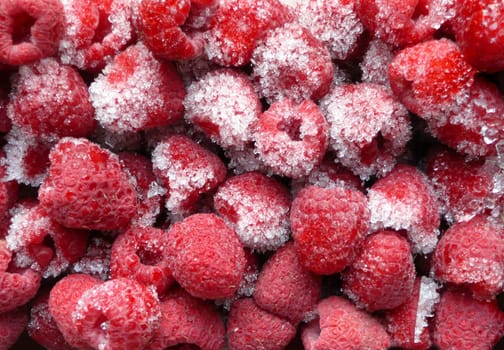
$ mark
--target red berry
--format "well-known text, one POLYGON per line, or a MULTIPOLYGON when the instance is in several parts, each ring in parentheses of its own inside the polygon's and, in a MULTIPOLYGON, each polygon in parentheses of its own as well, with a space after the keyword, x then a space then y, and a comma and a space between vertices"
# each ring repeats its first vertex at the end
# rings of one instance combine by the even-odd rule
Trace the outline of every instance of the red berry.
POLYGON ((0 239, 0 273, 7 271, 10 262, 12 257, 12 251, 8 248, 7 243, 4 239, 0 239))
POLYGON ((362 82, 376 84, 386 86, 390 91, 390 87, 388 75, 388 67, 394 56, 392 46, 378 39, 371 40, 368 46, 359 65, 362 74, 361 78, 362 82))
POLYGON ((17 339, 21 336, 28 322, 28 316, 25 308, 22 308, 0 314, 0 349, 9 349, 15 344, 17 339))
POLYGON ((30 269, 21 270, 18 272, 10 272, 10 269, 4 272, 0 272, 0 314, 10 311, 29 302, 36 294, 39 288, 41 278, 40 274, 30 269))

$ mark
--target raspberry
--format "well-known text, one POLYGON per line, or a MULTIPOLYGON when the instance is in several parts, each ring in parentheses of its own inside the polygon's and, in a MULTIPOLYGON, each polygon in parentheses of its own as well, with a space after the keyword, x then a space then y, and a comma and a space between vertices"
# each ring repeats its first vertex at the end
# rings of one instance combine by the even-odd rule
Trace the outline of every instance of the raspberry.
POLYGON ((167 238, 166 234, 163 230, 151 227, 132 226, 125 232, 120 235, 116 238, 112 247, 110 264, 111 276, 113 279, 123 277, 132 279, 146 286, 153 285, 159 295, 163 294, 169 287, 172 283, 173 279, 167 265, 169 258, 165 253, 167 242, 167 238))
POLYGON ((309 186, 299 192, 292 204, 290 217, 292 233, 301 264, 307 269, 317 274, 331 274, 339 272, 349 265, 356 256, 356 252, 364 239, 369 227, 369 212, 366 198, 362 193, 355 190, 336 187, 324 189, 314 186, 309 186))
POLYGON ((397 156, 404 152, 406 144, 411 139, 411 133, 408 112, 387 89, 379 85, 362 83, 360 84, 350 84, 334 87, 321 101, 320 106, 329 124, 329 147, 335 151, 338 157, 337 161, 351 170, 363 179, 368 179, 374 175, 383 176, 391 170, 395 164, 397 156))
POLYGON ((287 321, 259 308, 250 297, 236 301, 232 306, 228 318, 227 328, 228 344, 230 350, 248 350, 256 349, 279 350, 284 349, 296 333, 296 328, 287 321))
POLYGON ((172 63, 158 61, 142 43, 138 43, 117 55, 104 69, 90 86, 89 90, 92 103, 96 110, 96 118, 102 126, 116 133, 132 132, 171 124, 182 117, 184 108, 183 102, 186 92, 181 79, 172 63))
POLYGON ((305 349, 387 349, 390 345, 390 339, 384 328, 378 321, 368 314, 359 310, 346 299, 337 296, 333 296, 319 302, 317 306, 319 318, 313 321, 303 328, 301 336, 305 349))
POLYGON ((440 302, 436 310, 436 315, 433 333, 433 338, 435 345, 442 349, 451 350, 478 350, 491 349, 494 344, 504 335, 504 314, 499 308, 495 300, 489 303, 477 301, 459 292, 453 291, 446 291, 441 296, 440 302))
POLYGON ((205 299, 215 299, 231 297, 238 288, 245 269, 246 261, 243 248, 236 234, 225 224, 223 220, 213 214, 194 214, 179 222, 172 225, 167 236, 168 241, 165 253, 168 258, 168 266, 177 282, 188 292, 193 296, 205 299))
POLYGON ((224 148, 230 148, 243 149, 248 142, 252 141, 252 126, 258 119, 261 112, 261 104, 252 84, 245 74, 228 69, 220 69, 209 73, 190 85, 184 103, 186 110, 185 119, 203 132, 215 142, 224 148))
POLYGON ((174 135, 166 139, 158 144, 152 153, 153 171, 160 184, 167 189, 166 208, 174 214, 180 214, 190 211, 191 207, 195 204, 201 194, 207 193, 217 187, 219 183, 223 182, 226 177, 226 167, 216 155, 196 143, 186 136, 178 135, 174 135))
POLYGON ((0 239, 0 273, 7 271, 10 262, 12 257, 12 251, 7 247, 7 243, 4 239, 0 239))
POLYGON ((333 76, 334 70, 329 53, 323 44, 311 34, 309 30, 295 23, 288 23, 283 26, 269 32, 265 38, 256 48, 253 53, 252 62, 253 71, 252 76, 260 96, 265 98, 270 103, 289 97, 297 102, 307 99, 317 100, 321 98, 329 91, 333 76))
POLYGON ((298 104, 291 99, 282 99, 270 105, 269 109, 262 114, 255 126, 254 138, 257 153, 262 161, 278 175, 296 178, 307 175, 313 168, 321 162, 327 148, 328 132, 328 124, 318 106, 312 100, 305 100, 298 104))
POLYGON ((413 253, 420 252, 426 254, 432 252, 438 241, 440 218, 440 211, 437 199, 429 182, 425 175, 412 166, 399 164, 388 175, 374 183, 368 191, 369 207, 371 214, 371 225, 374 230, 389 228, 397 231, 405 230, 412 247, 413 253))
POLYGON ((5 0, 0 3, 0 63, 18 66, 34 62, 39 60, 44 57, 51 56, 57 51, 57 46, 62 33, 64 19, 63 8, 59 0, 49 0, 45 1, 35 0, 5 0))
POLYGON ((296 324, 301 321, 307 319, 312 315, 321 293, 321 279, 303 268, 300 263, 293 243, 287 243, 286 245, 277 250, 275 254, 268 260, 261 271, 255 287, 253 296, 256 303, 260 308, 273 314, 289 320, 292 324, 296 324))
POLYGON ((95 237, 91 237, 86 254, 76 262, 70 266, 69 273, 81 273, 89 275, 105 281, 110 279, 110 263, 111 249, 112 245, 109 241, 102 237, 97 236, 95 237))
POLYGON ((413 350, 422 350, 430 348, 432 344, 429 332, 429 321, 434 315, 434 307, 439 301, 439 294, 437 291, 438 286, 434 280, 426 277, 418 277, 415 282, 412 294, 409 297, 407 302, 396 308, 386 312, 386 317, 387 329, 392 339, 394 345, 413 350))
POLYGON ((176 289, 167 294, 161 301, 161 309, 160 328, 149 345, 148 349, 152 350, 175 349, 196 349, 220 350, 224 348, 225 331, 223 322, 219 314, 210 303, 204 301, 191 296, 181 289, 176 289))
POLYGON ((289 238, 290 232, 289 223, 290 197, 286 188, 274 179, 257 172, 252 172, 229 178, 220 186, 213 199, 216 212, 223 218, 227 225, 235 231, 243 245, 257 251, 275 250, 286 242, 289 238))
POLYGON ((267 0, 259 2, 252 0, 231 0, 220 3, 215 14, 211 19, 209 25, 210 29, 206 34, 206 54, 213 61, 223 66, 242 66, 248 64, 251 59, 253 51, 257 44, 265 35, 268 31, 281 25, 287 22, 291 16, 289 10, 279 0, 267 0))
POLYGON ((134 39, 134 33, 131 21, 132 13, 132 4, 126 0, 62 0, 66 20, 65 31, 59 45, 60 57, 63 63, 70 64, 82 70, 97 72, 101 70, 109 60, 126 47, 134 39))
POLYGON ((9 349, 15 344, 17 339, 21 336, 27 324, 28 320, 26 309, 22 308, 8 312, 0 314, 0 349, 9 349))
POLYGON ((13 85, 14 90, 7 108, 7 113, 13 124, 32 134, 39 139, 50 140, 65 136, 82 137, 89 135, 95 127, 94 110, 89 99, 88 89, 78 72, 71 67, 63 65, 51 57, 33 64, 20 67, 18 76, 13 85))
POLYGON ((50 156, 51 165, 49 170, 49 174, 39 190, 39 198, 41 206, 45 208, 53 220, 68 228, 76 228, 102 230, 114 230, 127 226, 137 211, 137 195, 134 187, 129 177, 122 169, 118 158, 112 153, 85 139, 63 138, 52 150, 50 156))
POLYGON ((362 82, 376 84, 386 86, 390 91, 390 87, 388 75, 388 66, 394 57, 393 48, 392 46, 378 39, 371 40, 368 46, 359 65, 362 72, 362 76, 361 78, 362 82))
POLYGON ((456 223, 449 228, 441 238, 434 252, 432 263, 435 276, 438 280, 466 286, 475 298, 481 300, 487 300, 494 299, 496 295, 504 290, 504 228, 490 222, 483 216, 477 216, 467 222, 456 223))
POLYGON ((10 272, 10 269, 4 272, 0 272, 0 314, 13 310, 20 306, 24 305, 32 299, 36 294, 39 288, 41 278, 40 274, 30 269, 21 270, 18 272, 10 272))
POLYGON ((380 231, 366 238, 357 257, 349 268, 343 272, 342 276, 344 293, 360 307, 372 312, 377 310, 394 309, 407 301, 413 290, 415 278, 415 268, 409 242, 394 231, 380 231))

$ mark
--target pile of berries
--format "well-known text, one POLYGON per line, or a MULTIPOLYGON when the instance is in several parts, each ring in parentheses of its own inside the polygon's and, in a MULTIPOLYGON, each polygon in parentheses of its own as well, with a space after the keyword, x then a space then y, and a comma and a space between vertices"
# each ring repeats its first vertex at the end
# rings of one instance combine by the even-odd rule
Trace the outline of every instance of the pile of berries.
POLYGON ((504 1, 498 0, 0 0, 0 349, 99 350, 199 349, 204 350, 331 350, 340 349, 489 350, 504 349, 504 16, 504 1))

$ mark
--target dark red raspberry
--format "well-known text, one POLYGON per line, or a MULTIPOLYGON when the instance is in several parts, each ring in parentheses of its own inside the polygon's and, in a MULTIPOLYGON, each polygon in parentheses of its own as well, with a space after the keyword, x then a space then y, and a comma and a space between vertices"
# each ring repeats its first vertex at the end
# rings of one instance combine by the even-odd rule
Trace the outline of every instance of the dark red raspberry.
POLYGON ((429 322, 434 315, 435 306, 439 301, 439 294, 437 290, 439 287, 433 279, 426 277, 418 277, 415 281, 414 289, 407 302, 392 310, 387 311, 385 316, 386 318, 387 330, 391 336, 393 345, 412 350, 422 350, 429 349, 432 343, 429 331, 429 322))
POLYGON ((223 69, 212 71, 190 85, 184 103, 186 110, 185 119, 192 124, 215 142, 224 148, 230 148, 243 149, 248 142, 252 141, 252 126, 258 119, 261 112, 261 104, 252 84, 245 74, 229 69, 223 69))
POLYGON ((211 303, 192 297, 182 289, 178 288, 165 295, 161 302, 161 310, 160 327, 146 349, 153 350, 176 349, 193 349, 220 350, 224 348, 225 336, 225 330, 223 322, 220 315, 211 303))
POLYGON ((317 308, 318 318, 307 325, 302 331, 302 340, 305 349, 371 349, 375 350, 386 349, 390 346, 391 341, 383 326, 375 319, 370 315, 357 309, 352 303, 345 299, 337 296, 333 296, 319 302, 317 308))
POLYGON ((442 349, 453 350, 482 350, 491 349, 504 334, 504 313, 499 308, 496 301, 486 302, 477 301, 459 292, 453 291, 446 291, 441 296, 440 302, 437 307, 433 335, 434 344, 442 349))
POLYGON ((394 56, 393 50, 392 46, 378 39, 371 40, 368 46, 359 65, 362 74, 361 81, 367 83, 377 84, 382 85, 390 89, 388 74, 388 67, 394 56))
POLYGON ((342 188, 320 188, 316 186, 309 186, 299 192, 292 204, 290 217, 292 233, 301 264, 307 269, 315 273, 328 275, 340 272, 351 263, 356 256, 357 251, 368 232, 370 215, 366 198, 361 192, 355 190, 342 188))
POLYGON ((0 81, 0 133, 8 133, 11 128, 11 122, 7 115, 7 105, 9 101, 8 93, 11 89, 7 87, 3 87, 0 81))
POLYGON ((91 237, 86 254, 76 262, 70 266, 69 273, 80 273, 89 275, 105 281, 110 279, 110 260, 112 243, 103 237, 99 236, 91 237))
POLYGON ((407 143, 411 137, 411 131, 408 112, 385 87, 378 85, 361 83, 359 84, 348 84, 334 87, 321 101, 320 106, 329 124, 329 148, 335 151, 337 156, 337 161, 351 170, 363 179, 368 179, 374 175, 383 176, 391 170, 395 164, 397 156, 404 152, 407 143))
POLYGON ((400 164, 395 167, 392 172, 372 185, 368 191, 369 207, 371 214, 371 225, 374 230, 388 228, 398 231, 405 230, 412 245, 413 254, 420 252, 426 254, 432 252, 438 241, 440 218, 440 211, 436 196, 426 176, 417 169, 411 166, 400 164))
POLYGON ((223 66, 242 66, 248 64, 251 59, 252 53, 258 42, 270 30, 282 25, 290 19, 291 15, 288 9, 278 0, 267 0, 258 2, 254 0, 228 0, 230 1, 221 2, 215 14, 210 20, 210 28, 206 35, 206 54, 213 61, 223 66))
POLYGON ((489 300, 494 299, 496 295, 504 291, 504 228, 491 222, 486 217, 479 215, 467 222, 456 223, 449 228, 441 238, 434 252, 432 263, 435 276, 438 280, 465 286, 470 290, 475 298, 481 300, 489 300))
POLYGON ((327 148, 328 134, 328 124, 318 106, 312 100, 305 100, 298 104, 293 100, 286 98, 273 103, 260 117, 258 121, 254 126, 254 138, 256 150, 261 160, 278 175, 296 178, 308 175, 313 168, 321 162, 327 148))
POLYGON ((258 172, 252 172, 228 178, 218 189, 213 199, 216 212, 223 218, 227 225, 235 231, 243 245, 257 251, 275 250, 286 242, 290 237, 289 213, 291 201, 288 191, 281 183, 258 172))
POLYGON ((230 350, 258 349, 271 350, 282 350, 287 346, 296 333, 296 328, 286 320, 285 320, 259 308, 251 298, 245 298, 234 302, 231 308, 228 318, 227 326, 228 346, 230 350))
POLYGON ((12 311, 0 314, 0 349, 10 349, 16 342, 23 332, 28 322, 28 317, 26 308, 21 308, 12 311))
POLYGON ((258 278, 253 296, 254 300, 259 307, 277 316, 287 319, 293 324, 308 320, 313 316, 316 305, 320 297, 321 291, 321 279, 303 268, 300 263, 293 243, 289 242, 284 246, 277 250, 275 254, 266 262, 261 271, 258 278))
POLYGON ((197 201, 200 195, 208 192, 216 188, 219 184, 225 180, 227 171, 225 166, 218 156, 196 143, 186 136, 178 135, 174 135, 157 144, 152 154, 153 170, 159 182, 167 191, 165 206, 173 214, 182 214, 188 212, 197 201))
POLYGON ((137 211, 137 193, 128 175, 122 170, 120 162, 117 156, 93 143, 85 139, 63 138, 52 150, 50 156, 51 165, 49 170, 49 174, 39 190, 39 199, 42 207, 46 209, 51 218, 65 227, 101 230, 115 230, 127 226, 137 211))
POLYGON ((34 62, 56 53, 59 41, 61 37, 64 23, 64 16, 62 4, 59 0, 49 0, 45 1, 35 0, 3 0, 0 4, 0 63, 17 66, 34 62))
POLYGON ((167 234, 163 230, 152 227, 132 226, 125 232, 120 235, 116 238, 112 247, 110 264, 111 278, 116 278, 123 277, 133 279, 142 284, 147 286, 152 285, 160 295, 166 292, 173 281, 168 265, 169 256, 165 253, 167 242, 167 234))
POLYGON ((0 314, 13 310, 20 306, 24 305, 30 301, 36 294, 39 288, 41 279, 40 274, 30 269, 21 270, 17 272, 11 271, 10 269, 4 272, 0 272, 0 314))
POLYGON ((91 85, 89 89, 91 100, 96 112, 96 118, 102 126, 116 133, 132 132, 171 124, 182 117, 184 109, 183 102, 186 92, 182 81, 174 66, 170 63, 158 61, 143 43, 137 43, 119 54, 104 68, 103 73, 98 76, 91 85))
POLYGON ((265 39, 255 48, 252 59, 253 78, 260 96, 265 98, 269 103, 286 98, 290 98, 298 102, 307 99, 319 100, 329 91, 333 76, 334 70, 329 53, 323 44, 311 34, 309 30, 296 23, 288 23, 283 26, 269 32, 265 39))
POLYGON ((394 231, 380 231, 366 238, 358 255, 349 268, 343 272, 342 276, 344 293, 359 307, 372 312, 378 310, 388 310, 396 308, 408 300, 413 290, 416 273, 410 246, 407 240, 394 231))
POLYGON ((237 235, 220 218, 213 214, 194 214, 179 222, 172 225, 168 233, 168 241, 165 253, 168 257, 168 265, 176 281, 188 292, 193 296, 205 299, 215 299, 231 297, 238 290, 246 265, 245 253, 237 235))

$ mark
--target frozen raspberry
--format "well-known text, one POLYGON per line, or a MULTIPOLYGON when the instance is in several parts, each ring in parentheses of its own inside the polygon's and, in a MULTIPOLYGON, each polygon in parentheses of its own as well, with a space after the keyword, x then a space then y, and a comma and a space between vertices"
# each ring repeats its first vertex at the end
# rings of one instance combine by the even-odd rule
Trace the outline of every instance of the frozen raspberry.
POLYGON ((426 254, 432 252, 438 241, 440 218, 440 211, 436 196, 426 176, 413 166, 399 164, 395 167, 392 172, 372 185, 368 191, 369 207, 371 214, 371 225, 374 230, 389 228, 397 231, 405 230, 412 245, 413 254, 420 252, 426 254))
POLYGON ((16 66, 31 63, 39 60, 44 57, 51 56, 57 51, 57 47, 62 34, 64 19, 63 8, 59 0, 49 0, 45 1, 35 0, 3 0, 0 4, 0 64, 3 63, 16 66))
POLYGON ((362 74, 361 81, 367 83, 382 85, 390 89, 388 74, 388 67, 394 56, 393 47, 378 39, 373 39, 369 44, 359 65, 362 74))
POLYGON ((407 302, 392 310, 387 311, 385 316, 386 318, 387 329, 392 339, 392 343, 397 346, 407 349, 416 350, 422 350, 429 349, 432 344, 429 332, 429 321, 434 315, 434 307, 439 301, 439 294, 437 290, 439 287, 434 280, 426 277, 418 277, 415 282, 412 294, 409 297, 407 302))
POLYGON ((230 350, 254 349, 275 350, 280 350, 284 349, 296 333, 296 328, 287 321, 259 308, 250 297, 236 301, 232 306, 228 318, 227 327, 228 345, 230 350))
POLYGON ((252 126, 258 119, 261 112, 261 104, 252 84, 245 74, 228 69, 213 71, 205 75, 199 80, 190 85, 184 103, 186 110, 185 119, 203 132, 215 142, 224 148, 230 148, 243 149, 246 143, 252 141, 252 126))
POLYGON ((112 153, 85 139, 63 138, 52 150, 50 156, 51 163, 48 176, 39 190, 39 199, 41 204, 47 211, 51 218, 65 227, 101 230, 114 230, 127 226, 137 211, 137 193, 128 175, 122 169, 118 158, 112 153))
POLYGON ((112 279, 122 277, 133 279, 146 286, 153 285, 159 295, 163 294, 173 282, 173 279, 167 265, 169 258, 165 252, 167 241, 167 234, 163 230, 152 227, 132 226, 125 232, 116 238, 112 247, 110 266, 112 279))
POLYGON ((316 1, 299 1, 295 8, 295 12, 298 22, 305 27, 310 29, 312 34, 325 44, 330 54, 332 59, 345 61, 350 58, 355 52, 358 47, 364 31, 364 28, 356 13, 354 6, 355 1, 351 0, 318 0, 316 1))
POLYGON ((165 253, 168 257, 168 265, 176 281, 193 296, 205 299, 215 299, 231 297, 237 290, 244 273, 246 262, 244 250, 236 234, 220 218, 213 214, 194 214, 179 222, 172 225, 168 233, 168 241, 165 253))
POLYGON ((175 214, 186 213, 195 204, 201 194, 206 193, 216 188, 226 177, 226 168, 222 161, 214 154, 196 143, 186 136, 178 135, 174 135, 166 139, 158 144, 152 153, 153 170, 159 182, 168 191, 165 204, 167 209, 175 214))
POLYGON ((404 152, 405 147, 411 136, 408 111, 397 101, 393 95, 382 86, 373 84, 361 83, 336 86, 321 100, 320 106, 329 124, 329 148, 336 152, 338 162, 347 167, 363 179, 368 179, 374 175, 383 176, 394 167, 397 156, 404 152))
POLYGON ((342 275, 344 293, 350 297, 358 307, 363 308, 371 312, 378 310, 393 309, 406 302, 412 293, 415 279, 415 268, 410 246, 407 240, 394 231, 380 231, 366 238, 357 257, 353 262, 349 269, 345 270, 342 275))
POLYGON ((262 39, 268 31, 282 25, 290 19, 291 15, 288 9, 279 0, 265 0, 260 2, 253 0, 229 0, 221 2, 215 14, 211 19, 209 25, 210 29, 206 34, 206 54, 213 61, 223 66, 243 66, 250 62, 253 50, 256 46, 258 41, 262 39))
POLYGON ((229 178, 220 186, 213 199, 216 212, 223 218, 227 225, 235 231, 243 245, 257 251, 275 250, 286 242, 290 237, 289 212, 291 203, 289 193, 285 187, 274 179, 257 172, 252 172, 229 178))
POLYGON ((270 103, 289 97, 297 102, 307 99, 319 100, 329 91, 333 76, 334 70, 329 53, 323 44, 311 34, 309 30, 295 23, 288 23, 281 27, 269 32, 265 39, 257 47, 254 51, 252 59, 253 71, 252 76, 260 96, 265 98, 270 103))
POLYGON ((402 47, 420 42, 431 37, 441 26, 444 23, 455 16, 454 1, 434 0, 410 0, 406 1, 398 0, 389 1, 375 0, 356 0, 356 10, 364 26, 376 37, 388 43, 402 47))
POLYGON ((28 317, 26 309, 22 308, 8 312, 0 314, 0 349, 9 349, 15 344, 17 339, 21 336, 28 322, 28 317))
POLYGON ((256 150, 261 160, 278 175, 297 178, 307 175, 313 168, 321 162, 326 150, 328 137, 328 124, 318 106, 312 100, 305 100, 298 104, 290 99, 282 99, 272 104, 260 117, 255 126, 254 138, 256 150))
POLYGON ((7 247, 7 243, 4 239, 0 239, 0 273, 7 271, 10 262, 12 257, 12 251, 7 247))
POLYGON ((466 286, 472 293, 475 298, 481 300, 490 300, 504 290, 504 228, 490 222, 483 216, 477 216, 467 222, 455 223, 442 236, 434 252, 432 263, 435 276, 438 280, 466 286))
POLYGON ((49 140, 64 136, 83 137, 89 135, 95 127, 94 110, 91 104, 87 87, 83 80, 76 70, 69 66, 63 65, 53 58, 46 58, 34 64, 20 67, 18 75, 13 85, 14 90, 7 108, 7 113, 13 124, 40 139, 49 140))
POLYGON ((281 317, 287 319, 294 324, 307 319, 312 315, 321 293, 321 279, 303 268, 300 263, 293 243, 291 241, 278 250, 266 263, 263 267, 258 278, 253 296, 257 305, 264 310, 281 317))
POLYGON ((494 344, 504 335, 504 313, 499 308, 495 300, 488 303, 475 300, 459 292, 453 291, 446 291, 441 296, 440 302, 436 310, 435 324, 433 332, 433 339, 435 345, 444 350, 482 350, 491 349, 494 344))
POLYGON ((391 341, 383 326, 378 321, 368 314, 357 309, 352 303, 345 299, 337 296, 333 296, 319 302, 317 306, 317 311, 319 318, 313 321, 303 328, 301 337, 305 349, 369 349, 376 350, 387 349, 390 345, 391 341))
POLYGON ((171 124, 182 117, 184 109, 183 102, 186 92, 182 81, 172 63, 158 61, 141 42, 128 48, 116 56, 113 61, 109 63, 90 86, 89 90, 92 103, 96 110, 96 118, 102 126, 116 133, 132 132, 171 124))
POLYGON ((21 270, 18 272, 10 272, 10 269, 4 272, 0 272, 0 314, 13 310, 20 306, 24 305, 34 297, 39 289, 41 277, 39 273, 29 269, 21 270))
POLYGON ((356 256, 357 250, 363 241, 368 230, 370 216, 365 196, 359 191, 337 187, 324 189, 316 186, 309 186, 299 192, 292 204, 290 217, 292 233, 301 264, 307 269, 315 273, 328 275, 339 272, 349 265, 356 256))
POLYGON ((60 57, 63 63, 72 65, 82 70, 98 72, 118 53, 126 47, 134 38, 134 33, 131 21, 132 13, 132 2, 127 0, 62 0, 66 21, 65 32, 59 45, 60 57))
POLYGON ((103 237, 99 236, 91 237, 86 254, 76 262, 70 266, 69 271, 71 273, 80 273, 89 275, 105 281, 110 279, 110 260, 112 243, 103 237))
POLYGON ((161 309, 160 328, 147 348, 149 350, 180 349, 193 349, 220 350, 224 348, 225 331, 223 322, 217 310, 209 303, 191 296, 181 289, 177 289, 172 291, 163 298, 161 302, 161 309))
POLYGON ((139 201, 138 211, 136 216, 133 220, 133 222, 142 226, 150 226, 154 224, 159 213, 160 213, 163 200, 164 189, 157 183, 154 175, 150 159, 137 153, 129 152, 118 153, 118 156, 125 170, 132 175, 136 182, 136 188, 138 193, 139 201))

